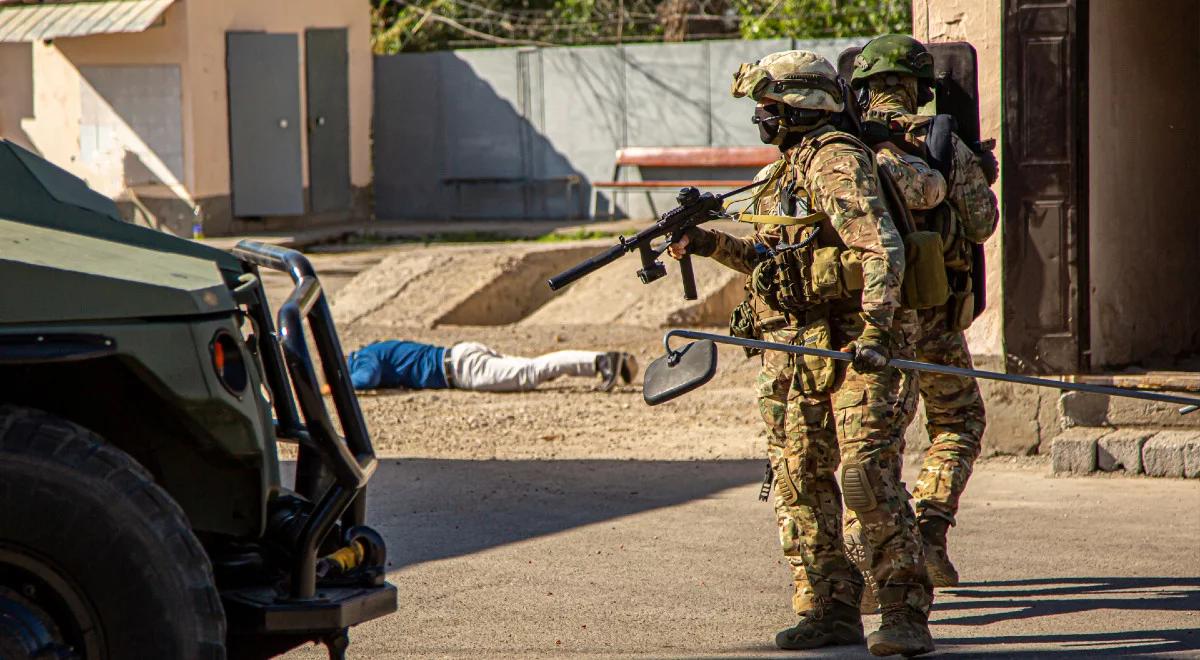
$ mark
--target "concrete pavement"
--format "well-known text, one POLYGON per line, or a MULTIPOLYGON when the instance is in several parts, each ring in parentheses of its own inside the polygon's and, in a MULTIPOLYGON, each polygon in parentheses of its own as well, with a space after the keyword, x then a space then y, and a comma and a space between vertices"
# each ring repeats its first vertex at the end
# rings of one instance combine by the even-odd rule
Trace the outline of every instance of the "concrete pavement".
MULTIPOLYGON (((762 461, 470 461, 427 459, 385 460, 373 483, 369 517, 388 539, 392 579, 402 593, 399 613, 352 630, 351 658, 605 656, 684 657, 800 657, 773 649, 773 632, 792 623, 787 571, 780 560, 770 507, 756 500, 762 461)), ((1052 478, 1046 462, 996 459, 979 464, 950 541, 965 584, 954 590, 940 590, 932 619, 940 656, 985 655, 1008 658, 1121 656, 1200 657, 1200 484, 1194 481, 1138 478, 1052 478)), ((863 649, 842 648, 807 654, 814 657, 869 657, 863 649)), ((316 648, 305 647, 287 657, 323 657, 316 648)), ((868 631, 878 625, 878 617, 866 617, 868 631)))

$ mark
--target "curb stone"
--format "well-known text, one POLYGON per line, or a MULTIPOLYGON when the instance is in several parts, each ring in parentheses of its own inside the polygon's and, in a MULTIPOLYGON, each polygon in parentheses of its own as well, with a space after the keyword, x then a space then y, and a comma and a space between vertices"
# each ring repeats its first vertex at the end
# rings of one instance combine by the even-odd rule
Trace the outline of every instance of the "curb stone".
POLYGON ((1090 427, 1074 427, 1066 430, 1054 438, 1051 445, 1052 471, 1056 474, 1088 474, 1097 470, 1097 453, 1098 440, 1109 433, 1111 429, 1090 427))

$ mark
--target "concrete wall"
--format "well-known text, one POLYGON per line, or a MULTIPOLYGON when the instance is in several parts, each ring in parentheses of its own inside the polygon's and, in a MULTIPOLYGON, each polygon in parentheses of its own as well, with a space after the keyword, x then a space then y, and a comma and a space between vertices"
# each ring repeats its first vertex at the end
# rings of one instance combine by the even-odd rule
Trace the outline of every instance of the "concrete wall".
MULTIPOLYGON (((131 187, 164 223, 164 228, 179 233, 191 231, 193 205, 200 207, 206 233, 255 231, 346 219, 346 214, 330 214, 328 217, 283 217, 251 222, 231 218, 228 101, 226 87, 225 32, 233 30, 293 33, 299 35, 300 85, 304 86, 304 32, 307 28, 347 28, 350 121, 350 182, 355 190, 354 215, 365 218, 371 180, 371 112, 373 106, 369 5, 363 0, 179 0, 166 11, 161 22, 139 34, 98 35, 0 47, 5 84, 0 88, 0 131, 6 137, 23 140, 42 155, 82 177, 103 194, 121 198, 129 188, 130 179, 139 184, 144 176, 126 177, 125 166, 132 162, 157 175, 158 184, 131 187), (120 103, 105 102, 113 90, 97 90, 84 73, 101 71, 100 67, 178 67, 182 177, 179 168, 163 161, 141 134, 127 126, 110 143, 111 158, 81 157, 81 127, 92 127, 83 116, 84 105, 97 99, 119 117, 120 103), (9 87, 9 69, 19 74, 24 51, 32 62, 33 89, 24 93, 33 111, 22 116, 19 110, 23 96, 18 86, 9 87), (137 157, 121 158, 127 152, 137 157)), ((302 141, 302 177, 307 188, 307 144, 302 141)))
MULTIPOLYGON (((832 60, 844 49, 866 39, 812 40, 721 41, 570 48, 475 50, 377 57, 375 126, 376 214, 384 218, 468 217, 472 218, 577 217, 588 212, 592 181, 611 179, 616 149, 626 146, 758 145, 748 100, 731 98, 728 87, 737 65, 775 51, 796 48, 814 49, 832 60), (542 183, 527 186, 516 182, 455 185, 446 180, 474 176, 525 178, 542 183), (574 199, 567 201, 559 176, 578 175, 584 183, 574 199)), ((605 193, 598 200, 598 211, 606 214, 614 203, 625 216, 648 217, 652 211, 643 193, 605 193)), ((748 178, 754 171, 652 170, 640 173, 634 168, 621 174, 623 178, 748 178)), ((658 212, 672 205, 673 192, 654 195, 658 212)))
MULTIPOLYGON (((978 83, 980 98, 981 140, 997 139, 995 154, 999 160, 1002 152, 1001 45, 1003 29, 1003 3, 999 0, 913 0, 913 33, 916 38, 928 42, 968 41, 976 48, 978 59, 978 83)), ((1003 307, 1002 274, 1001 270, 1003 238, 999 229, 985 245, 987 268, 987 308, 966 333, 974 355, 995 357, 1002 366, 1003 344, 1002 311, 1003 307)), ((1000 200, 1001 182, 997 181, 992 190, 1000 200)), ((1005 210, 1001 199, 1001 214, 1005 210)))
POLYGON ((1090 4, 1089 93, 1090 136, 1089 183, 1091 342, 1093 368, 1133 363, 1168 364, 1180 352, 1200 350, 1200 298, 1195 291, 1200 278, 1200 222, 1195 221, 1195 155, 1200 152, 1200 132, 1185 110, 1200 105, 1200 6, 1192 0, 1161 0, 1150 13, 1137 0, 1107 0, 1090 4))

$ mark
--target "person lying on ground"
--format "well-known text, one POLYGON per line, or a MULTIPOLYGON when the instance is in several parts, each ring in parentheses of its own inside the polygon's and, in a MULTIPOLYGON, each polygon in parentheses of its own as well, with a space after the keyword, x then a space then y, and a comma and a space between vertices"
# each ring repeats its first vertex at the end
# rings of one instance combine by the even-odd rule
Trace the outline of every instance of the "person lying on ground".
POLYGON ((404 340, 391 340, 373 343, 349 354, 347 359, 352 385, 357 390, 384 388, 435 389, 451 388, 482 391, 503 392, 529 391, 544 383, 562 376, 599 377, 597 390, 610 392, 619 380, 628 385, 639 371, 636 359, 630 353, 568 350, 554 352, 532 358, 504 355, 478 342, 464 342, 445 347, 404 340))

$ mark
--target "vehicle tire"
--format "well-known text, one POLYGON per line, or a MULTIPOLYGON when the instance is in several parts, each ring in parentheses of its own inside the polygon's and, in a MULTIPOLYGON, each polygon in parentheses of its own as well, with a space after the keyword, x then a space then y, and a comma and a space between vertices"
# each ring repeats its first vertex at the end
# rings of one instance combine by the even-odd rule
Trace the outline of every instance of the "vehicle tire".
MULTIPOLYGON (((43 633, 24 636, 24 654, 38 657, 119 660, 134 658, 219 660, 225 658, 225 618, 207 555, 192 531, 183 511, 138 462, 85 428, 37 410, 6 405, 0 406, 0 610, 28 629, 43 633), (36 648, 50 639, 47 649, 36 648)), ((22 651, 20 638, 7 652, 22 651)))

